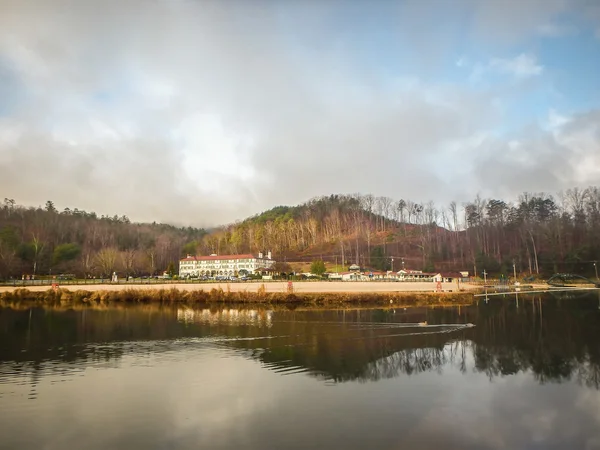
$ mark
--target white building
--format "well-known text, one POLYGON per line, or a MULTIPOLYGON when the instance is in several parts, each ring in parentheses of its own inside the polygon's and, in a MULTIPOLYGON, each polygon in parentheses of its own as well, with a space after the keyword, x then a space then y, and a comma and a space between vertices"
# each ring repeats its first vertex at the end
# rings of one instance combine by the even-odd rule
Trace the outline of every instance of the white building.
POLYGON ((370 278, 361 273, 357 272, 351 272, 347 271, 349 272, 344 272, 340 273, 342 281, 368 281, 369 279, 370 278))
POLYGON ((422 278, 423 272, 418 270, 414 270, 402 269, 401 270, 397 272, 398 279, 401 281, 413 281, 422 278))
POLYGON ((195 256, 189 255, 185 258, 181 259, 179 263, 179 273, 180 277, 218 276, 230 276, 237 275, 242 269, 250 274, 266 269, 271 269, 275 262, 271 257, 271 252, 268 252, 265 258, 261 252, 256 258, 253 254, 230 255, 219 255, 213 254, 209 256, 195 256))

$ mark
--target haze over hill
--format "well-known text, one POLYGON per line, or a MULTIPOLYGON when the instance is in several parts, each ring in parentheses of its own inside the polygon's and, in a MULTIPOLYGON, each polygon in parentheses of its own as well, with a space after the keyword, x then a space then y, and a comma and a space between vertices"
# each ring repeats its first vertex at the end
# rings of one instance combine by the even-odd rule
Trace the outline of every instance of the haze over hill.
POLYGON ((521 192, 554 192, 576 186, 600 184, 600 83, 597 75, 600 58, 600 9, 597 1, 581 0, 474 1, 470 0, 428 2, 408 0, 370 2, 229 0, 219 1, 108 0, 100 2, 73 0, 2 0, 0 10, 0 191, 26 205, 43 205, 47 200, 109 215, 119 211, 138 221, 210 226, 236 221, 277 204, 295 204, 328 192, 367 192, 442 204, 470 201, 476 194, 515 201, 521 192))

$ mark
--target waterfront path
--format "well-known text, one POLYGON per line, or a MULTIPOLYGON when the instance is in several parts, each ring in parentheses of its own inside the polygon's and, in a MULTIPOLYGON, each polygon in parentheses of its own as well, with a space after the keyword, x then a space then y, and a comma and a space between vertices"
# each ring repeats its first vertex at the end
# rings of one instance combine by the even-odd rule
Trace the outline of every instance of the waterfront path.
MULTIPOLYGON (((282 293, 288 291, 288 282, 265 282, 204 283, 182 284, 136 284, 132 283, 106 284, 87 284, 75 285, 71 284, 59 285, 59 287, 73 291, 77 290, 94 291, 115 291, 129 289, 143 290, 176 289, 181 291, 222 289, 223 291, 240 292, 257 292, 263 285, 266 292, 271 293, 282 293)), ((367 281, 363 282, 319 281, 301 282, 293 282, 293 292, 298 293, 383 293, 398 292, 434 292, 436 287, 434 282, 379 282, 367 281)), ((52 288, 48 285, 38 286, 18 286, 0 286, 0 292, 8 292, 23 288, 33 291, 45 291, 52 288)), ((446 292, 458 292, 457 282, 452 283, 442 283, 442 289, 446 292)), ((460 289, 473 290, 481 288, 480 287, 466 283, 460 283, 460 289)))

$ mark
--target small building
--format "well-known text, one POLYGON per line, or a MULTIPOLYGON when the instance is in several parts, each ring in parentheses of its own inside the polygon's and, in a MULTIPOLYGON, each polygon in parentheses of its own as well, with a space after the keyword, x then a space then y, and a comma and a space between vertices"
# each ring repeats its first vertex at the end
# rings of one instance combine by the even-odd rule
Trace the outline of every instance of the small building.
POLYGON ((457 280, 461 280, 464 278, 460 272, 441 272, 439 274, 442 279, 443 282, 453 282, 457 280))
POLYGON ((359 272, 353 272, 347 271, 349 272, 344 272, 340 273, 342 281, 368 281, 369 279, 368 277, 364 275, 359 272))
POLYGON ((368 275, 369 279, 374 280, 384 280, 388 278, 388 274, 387 272, 375 271, 370 271, 372 272, 367 272, 366 275, 368 275))
POLYGON ((415 281, 423 278, 423 272, 419 270, 401 269, 401 270, 397 272, 397 276, 400 281, 415 281))

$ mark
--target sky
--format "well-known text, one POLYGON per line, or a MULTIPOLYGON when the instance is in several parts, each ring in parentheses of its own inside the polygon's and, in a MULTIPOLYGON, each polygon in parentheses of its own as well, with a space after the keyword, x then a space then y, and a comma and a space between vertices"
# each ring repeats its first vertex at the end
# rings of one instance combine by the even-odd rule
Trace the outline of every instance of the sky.
POLYGON ((444 205, 451 201, 466 202, 477 195, 512 200, 522 192, 556 192, 577 186, 600 185, 600 0, 377 0, 127 0, 0 0, 0 196, 14 199, 19 204, 38 206, 50 199, 59 207, 130 216, 132 220, 203 226, 230 223, 280 204, 299 204, 313 197, 335 193, 369 193, 444 205))

